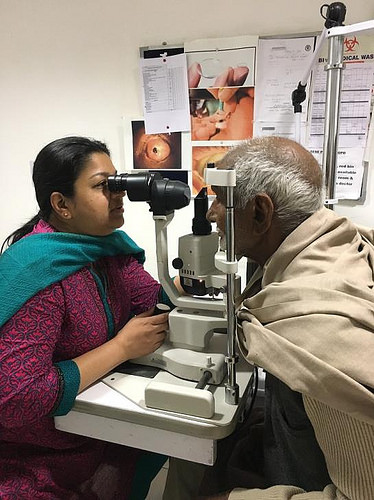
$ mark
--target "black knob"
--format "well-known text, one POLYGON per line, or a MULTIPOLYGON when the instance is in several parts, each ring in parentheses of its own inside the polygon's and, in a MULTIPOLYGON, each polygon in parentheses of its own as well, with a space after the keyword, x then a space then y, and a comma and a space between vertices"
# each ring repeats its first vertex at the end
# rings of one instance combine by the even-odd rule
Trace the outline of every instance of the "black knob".
POLYGON ((183 260, 181 258, 177 257, 178 258, 173 259, 172 264, 172 266, 176 269, 182 269, 183 265, 183 260))

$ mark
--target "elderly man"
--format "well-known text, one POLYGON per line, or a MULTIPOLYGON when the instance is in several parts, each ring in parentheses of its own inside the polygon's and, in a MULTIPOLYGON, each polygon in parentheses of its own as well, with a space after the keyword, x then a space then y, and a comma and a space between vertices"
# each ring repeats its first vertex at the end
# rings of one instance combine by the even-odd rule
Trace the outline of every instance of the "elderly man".
MULTIPOLYGON (((330 500, 334 499, 365 500, 374 499, 374 296, 373 287, 374 250, 372 231, 357 227, 350 221, 323 207, 321 171, 314 157, 299 144, 283 138, 268 137, 253 139, 234 148, 217 164, 218 168, 235 168, 237 177, 234 199, 235 213, 235 250, 238 257, 247 257, 260 265, 240 298, 238 342, 241 351, 250 363, 264 368, 266 372, 265 417, 263 432, 261 466, 253 460, 252 467, 262 473, 263 483, 235 484, 230 479, 231 468, 227 468, 227 489, 233 490, 210 498, 237 500, 330 500)), ((217 187, 215 199, 208 213, 208 218, 216 223, 221 237, 225 235, 224 192, 217 187)), ((237 467, 246 468, 239 454, 234 461, 237 467)))
MULTIPOLYGON (((231 150, 219 164, 218 168, 235 168, 237 177, 235 192, 235 249, 238 256, 244 256, 258 263, 260 268, 243 293, 243 304, 238 316, 241 323, 238 334, 239 346, 249 362, 264 368, 267 372, 264 438, 264 476, 270 490, 232 491, 230 499, 300 499, 324 498, 374 499, 374 304, 373 279, 374 251, 371 234, 322 206, 322 181, 320 168, 312 155, 297 143, 276 136, 250 140, 231 150), (306 493, 302 491, 323 490, 321 493, 306 493)), ((208 213, 208 219, 216 222, 219 232, 224 236, 224 194, 216 187, 217 196, 208 213)))

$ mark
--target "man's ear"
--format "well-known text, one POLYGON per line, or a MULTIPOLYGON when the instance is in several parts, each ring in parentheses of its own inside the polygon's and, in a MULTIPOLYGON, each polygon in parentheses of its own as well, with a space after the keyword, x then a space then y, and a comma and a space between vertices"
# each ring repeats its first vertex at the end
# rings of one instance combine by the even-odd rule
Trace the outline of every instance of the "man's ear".
POLYGON ((52 209, 60 219, 66 220, 71 219, 71 213, 69 209, 67 201, 64 195, 59 192, 53 192, 50 197, 50 203, 52 207, 52 209))
POLYGON ((266 233, 269 229, 272 223, 274 212, 274 207, 273 203, 271 199, 268 195, 264 193, 260 193, 252 200, 253 204, 252 215, 253 213, 253 229, 255 234, 262 235, 266 233))

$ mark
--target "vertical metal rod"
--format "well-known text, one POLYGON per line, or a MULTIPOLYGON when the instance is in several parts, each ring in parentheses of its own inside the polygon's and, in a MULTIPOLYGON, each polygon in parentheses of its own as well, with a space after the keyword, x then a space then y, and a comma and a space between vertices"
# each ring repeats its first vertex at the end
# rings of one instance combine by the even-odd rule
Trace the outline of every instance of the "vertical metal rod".
POLYGON ((326 194, 326 205, 331 209, 334 202, 335 188, 335 177, 337 162, 337 154, 339 126, 340 96, 342 81, 342 71, 344 68, 343 58, 344 46, 344 37, 340 35, 329 38, 328 55, 328 61, 324 71, 327 71, 325 117, 324 139, 322 164, 326 194))
MULTIPOLYGON (((236 369, 235 365, 237 361, 235 350, 236 322, 235 307, 234 301, 235 297, 235 275, 232 273, 227 274, 227 319, 228 323, 227 330, 227 354, 226 359, 228 374, 228 381, 225 386, 225 401, 229 404, 237 404, 239 399, 239 388, 236 382, 236 369)), ((235 258, 234 223, 234 202, 233 187, 226 187, 226 247, 226 257, 229 262, 233 262, 235 258)))

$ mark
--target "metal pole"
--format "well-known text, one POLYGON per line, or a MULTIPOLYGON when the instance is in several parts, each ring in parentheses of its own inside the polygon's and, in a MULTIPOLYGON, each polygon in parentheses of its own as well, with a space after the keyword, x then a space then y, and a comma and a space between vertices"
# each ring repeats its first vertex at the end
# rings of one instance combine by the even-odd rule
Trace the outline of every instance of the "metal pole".
MULTIPOLYGON (((236 369, 235 365, 237 361, 235 350, 236 320, 234 299, 235 297, 235 276, 232 272, 227 275, 227 292, 226 296, 227 304, 227 354, 226 359, 228 374, 228 381, 225 385, 225 401, 229 404, 238 404, 239 396, 239 387, 236 381, 236 369)), ((233 262, 235 258, 234 225, 234 188, 229 185, 226 189, 226 257, 229 262, 233 262)))
POLYGON ((328 61, 325 67, 327 73, 325 119, 324 139, 322 164, 326 193, 326 204, 330 209, 336 201, 334 198, 335 192, 335 177, 337 162, 337 154, 339 126, 340 97, 342 82, 342 71, 344 68, 343 58, 344 46, 344 37, 340 35, 336 36, 332 36, 329 40, 328 53, 328 61))

